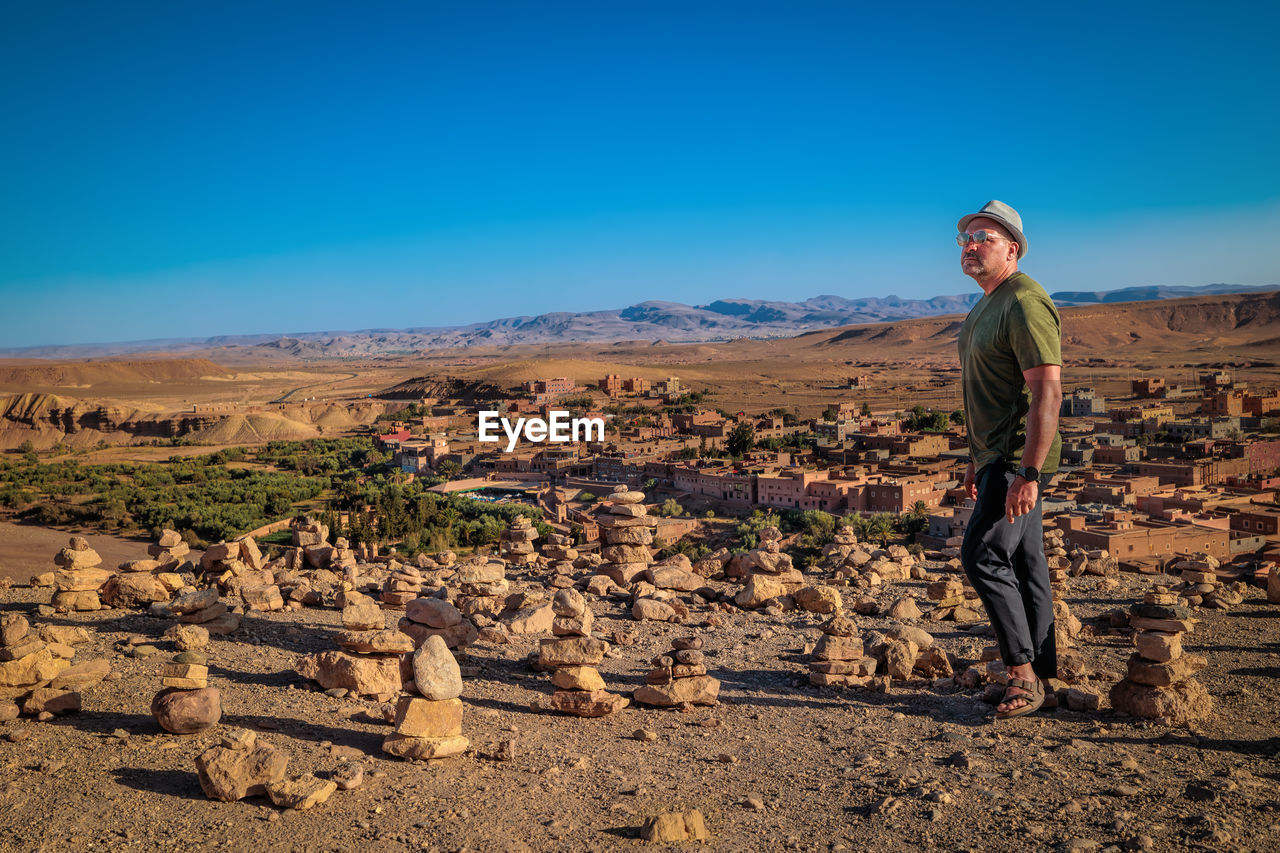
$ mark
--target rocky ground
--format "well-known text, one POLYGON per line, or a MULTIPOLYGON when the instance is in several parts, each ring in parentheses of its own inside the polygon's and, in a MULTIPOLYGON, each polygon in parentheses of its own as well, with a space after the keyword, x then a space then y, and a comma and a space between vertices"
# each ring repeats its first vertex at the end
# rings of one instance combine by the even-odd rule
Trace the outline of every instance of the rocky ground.
MULTIPOLYGON (((895 682, 888 693, 809 686, 806 654, 828 617, 797 611, 774 615, 745 611, 718 614, 714 628, 697 607, 683 625, 634 621, 625 602, 589 596, 598 632, 637 631, 635 645, 614 647, 600 668, 610 691, 627 693, 642 685, 652 657, 666 652, 673 637, 702 636, 709 672, 722 681, 719 705, 685 712, 632 705, 605 718, 585 719, 529 710, 531 701, 551 694, 550 674, 533 671, 526 662, 539 637, 515 636, 509 644, 473 643, 460 658, 465 673, 463 730, 472 747, 464 757, 428 762, 403 762, 380 751, 390 727, 378 702, 329 695, 294 671, 299 655, 332 649, 340 612, 317 608, 246 614, 240 631, 211 641, 209 682, 222 690, 222 723, 201 735, 179 736, 163 732, 148 711, 173 645, 161 636, 172 622, 125 609, 41 616, 50 591, 19 587, 0 592, 4 611, 24 613, 33 625, 79 625, 93 633, 75 659, 108 658, 116 675, 84 692, 84 710, 41 723, 26 717, 0 724, 0 851, 138 851, 217 848, 224 851, 605 850, 647 847, 638 830, 648 817, 694 807, 705 815, 712 850, 1276 850, 1280 839, 1280 613, 1256 587, 1230 612, 1203 610, 1183 646, 1210 661, 1197 677, 1214 698, 1214 713, 1194 730, 1174 729, 1110 712, 1051 711, 995 723, 980 690, 940 693, 925 681, 895 682), (364 783, 307 811, 279 810, 263 796, 225 804, 205 798, 197 779, 195 757, 236 728, 248 729, 289 756, 289 772, 331 773, 345 759, 364 764, 364 783), (136 657, 132 647, 145 642, 158 653, 136 657)), ((1086 575, 1066 580, 1062 595, 1085 626, 1078 642, 1102 694, 1122 676, 1133 642, 1127 631, 1111 630, 1104 613, 1137 602, 1159 579, 1129 574, 1111 580, 1086 575)), ((979 629, 915 620, 958 662, 976 662, 990 641, 979 629)), ((876 594, 886 606, 904 593, 923 596, 924 581, 898 581, 876 594)), ((892 626, 887 618, 852 615, 863 635, 892 626)))

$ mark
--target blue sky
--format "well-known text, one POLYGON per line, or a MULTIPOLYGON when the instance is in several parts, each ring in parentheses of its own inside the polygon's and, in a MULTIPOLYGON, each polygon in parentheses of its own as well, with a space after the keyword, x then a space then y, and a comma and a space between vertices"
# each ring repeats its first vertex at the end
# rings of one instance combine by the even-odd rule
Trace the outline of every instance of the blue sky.
POLYGON ((951 239, 957 217, 996 197, 1023 213, 1030 249, 1022 267, 1053 291, 1156 284, 1280 284, 1280 132, 1277 6, 1252 2, 1042 4, 663 2, 296 3, 44 1, 0 6, 0 301, 0 347, 171 337, 459 324, 547 311, 616 308, 653 298, 699 304, 726 297, 793 300, 822 294, 923 296, 970 291, 951 239))

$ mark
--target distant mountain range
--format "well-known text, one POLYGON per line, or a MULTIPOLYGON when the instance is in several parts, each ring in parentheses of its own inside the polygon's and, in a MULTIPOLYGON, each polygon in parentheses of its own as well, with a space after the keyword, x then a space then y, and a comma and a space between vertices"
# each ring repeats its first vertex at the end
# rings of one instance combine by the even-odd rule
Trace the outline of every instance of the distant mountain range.
MULTIPOLYGON (((259 349, 264 357, 286 355, 305 359, 355 357, 408 353, 428 349, 581 341, 598 342, 633 340, 684 342, 753 338, 787 337, 816 329, 902 320, 967 312, 982 294, 976 290, 971 293, 910 300, 894 296, 851 299, 826 294, 797 302, 725 299, 699 306, 652 300, 618 310, 586 312, 561 312, 499 319, 465 326, 313 332, 278 335, 223 336, 197 339, 160 339, 111 344, 94 344, 0 349, 0 356, 26 358, 90 358, 146 352, 168 353, 217 350, 230 347, 259 349)), ((1280 285, 1258 286, 1212 284, 1197 287, 1181 286, 1132 287, 1109 291, 1064 291, 1051 294, 1061 307, 1280 290, 1280 285)))

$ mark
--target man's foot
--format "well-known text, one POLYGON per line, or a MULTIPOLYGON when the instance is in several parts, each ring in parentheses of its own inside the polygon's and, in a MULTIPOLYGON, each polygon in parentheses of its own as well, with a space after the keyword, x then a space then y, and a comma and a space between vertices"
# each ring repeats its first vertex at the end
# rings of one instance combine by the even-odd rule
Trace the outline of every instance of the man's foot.
POLYGON ((1029 704, 1032 697, 1030 692, 1021 688, 1010 686, 1006 688, 1002 702, 997 707, 997 712, 1003 714, 1016 710, 1029 704))
POLYGON ((1003 719, 1020 716, 1034 712, 1042 706, 1045 698, 1044 686, 1040 679, 1033 676, 1033 680, 1025 680, 1017 678, 1010 678, 1002 701, 997 707, 996 718, 1003 719))

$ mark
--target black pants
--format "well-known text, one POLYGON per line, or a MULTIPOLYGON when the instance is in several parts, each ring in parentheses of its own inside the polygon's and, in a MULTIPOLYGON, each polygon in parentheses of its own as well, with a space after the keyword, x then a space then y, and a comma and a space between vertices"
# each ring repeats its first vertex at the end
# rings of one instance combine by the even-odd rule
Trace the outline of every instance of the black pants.
POLYGON ((1035 674, 1045 679, 1057 676, 1056 641, 1051 587, 1043 545, 1042 510, 1039 496, 1032 511, 1009 524, 1005 512, 1006 495, 1014 477, 1003 463, 992 463, 978 472, 976 506, 967 526, 961 551, 962 563, 990 618, 997 637, 1003 662, 1008 666, 1031 663, 1035 674))

